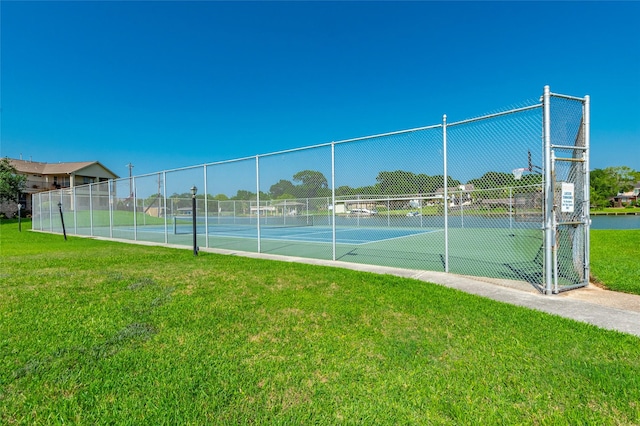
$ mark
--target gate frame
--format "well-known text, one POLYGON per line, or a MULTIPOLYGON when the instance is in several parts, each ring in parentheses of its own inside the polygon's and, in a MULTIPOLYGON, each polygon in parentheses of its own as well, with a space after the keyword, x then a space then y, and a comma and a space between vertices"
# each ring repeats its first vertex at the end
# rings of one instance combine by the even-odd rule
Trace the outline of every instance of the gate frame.
POLYGON ((544 260, 545 294, 557 294, 561 292, 577 288, 585 287, 589 284, 590 268, 589 262, 590 242, 590 177, 589 173, 590 133, 590 96, 588 95, 582 98, 552 93, 548 85, 544 87, 542 99, 543 107, 544 171, 544 185, 545 199, 543 223, 544 235, 544 260), (582 256, 583 260, 583 281, 570 286, 559 288, 558 283, 558 271, 559 267, 557 259, 558 242, 556 238, 559 226, 569 223, 559 223, 556 218, 556 211, 559 206, 555 204, 555 191, 557 183, 555 176, 555 163, 559 161, 569 161, 582 163, 583 184, 582 189, 582 215, 580 221, 571 224, 582 227, 584 244, 582 256), (550 110, 552 98, 559 98, 581 102, 582 106, 581 130, 585 146, 570 146, 553 144, 551 136, 551 115, 550 110), (582 158, 559 158, 555 156, 555 149, 573 150, 575 155, 577 150, 582 152, 582 158))

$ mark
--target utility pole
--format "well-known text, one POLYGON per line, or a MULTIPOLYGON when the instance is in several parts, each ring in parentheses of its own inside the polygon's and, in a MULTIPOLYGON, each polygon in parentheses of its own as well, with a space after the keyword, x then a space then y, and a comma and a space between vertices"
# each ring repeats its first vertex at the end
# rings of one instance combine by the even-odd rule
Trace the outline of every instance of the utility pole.
POLYGON ((125 166, 129 168, 129 175, 130 193, 130 198, 133 198, 133 194, 132 179, 132 170, 134 166, 130 163, 125 166))

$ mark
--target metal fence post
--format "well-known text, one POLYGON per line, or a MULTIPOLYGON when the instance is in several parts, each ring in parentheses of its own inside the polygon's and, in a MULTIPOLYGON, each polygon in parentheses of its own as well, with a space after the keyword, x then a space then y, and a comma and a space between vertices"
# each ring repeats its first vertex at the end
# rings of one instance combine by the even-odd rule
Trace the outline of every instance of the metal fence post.
POLYGON ((463 192, 461 188, 460 194, 459 205, 461 224, 461 228, 464 229, 464 221, 463 202, 463 192))
POLYGON ((544 190, 545 200, 544 223, 544 260, 545 294, 552 294, 553 271, 552 269, 553 261, 553 242, 554 238, 553 231, 553 210, 554 200, 551 145, 550 106, 550 89, 548 85, 544 86, 543 101, 544 156, 544 190))
POLYGON ((192 230, 193 248, 193 252, 194 256, 198 256, 197 233, 197 212, 196 214, 197 207, 197 203, 196 196, 197 192, 197 188, 194 184, 190 190, 192 198, 192 203, 191 207, 192 215, 192 230))
POLYGON ((138 241, 137 240, 137 200, 136 191, 137 193, 136 185, 136 181, 135 177, 133 177, 131 183, 131 192, 132 190, 131 195, 133 203, 133 213, 134 235, 134 240, 138 241))
POLYGON ((53 232, 53 216, 52 197, 52 191, 50 191, 48 192, 49 204, 49 228, 50 232, 53 232))
POLYGON ((112 186, 114 185, 114 181, 113 179, 109 179, 108 184, 108 204, 109 226, 109 234, 110 238, 113 238, 113 195, 112 186))
MULTIPOLYGON (((259 156, 256 156, 256 199, 257 204, 256 208, 257 236, 257 249, 258 253, 261 253, 261 240, 260 217, 260 184, 259 161, 259 156)), ((251 207, 249 204, 249 215, 251 215, 251 207)))
POLYGON ((583 187, 585 204, 583 208, 584 222, 584 230, 585 234, 584 239, 584 275, 585 285, 588 285, 590 272, 590 228, 591 224, 590 213, 590 133, 590 95, 584 96, 583 111, 583 133, 585 149, 583 155, 584 160, 583 167, 584 178, 583 181, 583 187))
POLYGON ((203 167, 204 189, 204 207, 205 239, 205 247, 209 248, 209 228, 208 217, 209 219, 208 210, 208 201, 207 172, 207 167, 206 163, 203 167))
POLYGON ((92 184, 89 184, 89 206, 90 226, 90 235, 92 236, 94 235, 93 222, 93 213, 92 194, 92 184))
POLYGON ((511 230, 513 227, 513 196, 512 191, 513 193, 513 187, 509 187, 509 229, 511 230))
POLYGON ((444 191, 443 195, 444 199, 444 221, 445 255, 444 253, 445 272, 449 272, 449 250, 448 243, 449 245, 448 230, 448 190, 447 167, 447 117, 445 113, 442 120, 443 124, 443 171, 444 191))
POLYGON ((332 260, 336 261, 336 236, 335 213, 336 208, 335 201, 335 145, 332 141, 331 146, 331 184, 332 188, 331 203, 331 215, 332 237, 332 260))
POLYGON ((167 203, 167 195, 166 191, 167 187, 166 182, 166 171, 163 171, 163 211, 162 213, 164 217, 164 241, 166 245, 168 242, 168 226, 167 203))
POLYGON ((72 189, 73 202, 74 218, 74 230, 75 234, 78 234, 77 224, 78 208, 77 203, 76 188, 75 185, 72 189))
MULTIPOLYGON (((40 231, 43 231, 43 225, 42 206, 42 194, 37 194, 38 196, 39 211, 40 231)), ((35 193, 34 196, 35 198, 35 193)), ((32 199, 33 201, 33 196, 32 199)))

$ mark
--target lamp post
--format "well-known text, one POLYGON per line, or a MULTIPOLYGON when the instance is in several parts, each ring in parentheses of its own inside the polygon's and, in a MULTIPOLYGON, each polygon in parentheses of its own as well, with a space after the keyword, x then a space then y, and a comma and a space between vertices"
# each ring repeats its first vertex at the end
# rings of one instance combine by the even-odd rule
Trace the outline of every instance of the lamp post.
POLYGON ((21 232, 21 210, 22 206, 21 203, 18 203, 17 208, 18 206, 18 222, 19 232, 21 232))
POLYGON ((65 227, 63 215, 62 210, 62 204, 60 201, 58 204, 60 215, 63 232, 64 238, 66 242, 67 239, 66 231, 65 227))
POLYGON ((193 251, 194 257, 198 255, 197 239, 197 235, 196 210, 196 198, 197 188, 195 185, 191 187, 192 201, 192 212, 193 234, 193 251))

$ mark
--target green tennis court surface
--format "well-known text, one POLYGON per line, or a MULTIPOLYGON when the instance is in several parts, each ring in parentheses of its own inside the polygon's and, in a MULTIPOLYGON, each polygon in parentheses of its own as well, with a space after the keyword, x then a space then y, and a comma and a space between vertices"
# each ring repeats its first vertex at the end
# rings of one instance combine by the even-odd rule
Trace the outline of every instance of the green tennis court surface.
MULTIPOLYGON (((206 226, 201 222, 196 223, 197 243, 201 248, 208 248, 301 257, 422 270, 445 271, 445 231, 435 219, 421 218, 426 226, 420 228, 421 221, 406 222, 412 226, 398 226, 397 222, 385 227, 383 218, 341 223, 335 230, 335 246, 333 242, 333 230, 324 219, 316 217, 314 222, 307 223, 308 218, 287 219, 287 223, 270 222, 262 223, 258 234, 257 223, 244 223, 236 219, 236 223, 224 223, 210 219, 206 226)), ((542 231, 534 224, 513 223, 513 228, 507 219, 474 222, 466 217, 464 226, 449 227, 448 236, 449 272, 458 274, 523 281, 536 285, 542 284, 542 231), (482 227, 480 223, 496 225, 482 227)), ((171 219, 167 223, 137 224, 137 230, 132 224, 110 227, 78 228, 76 233, 81 234, 189 246, 193 244, 193 223, 175 224, 171 219)), ((571 270, 561 271, 559 278, 568 282, 575 278, 571 270)))
MULTIPOLYGON (((449 271, 458 274, 523 281, 538 285, 542 283, 542 231, 537 229, 471 228, 450 228, 448 232, 449 271)), ((443 228, 336 227, 335 260, 356 263, 424 270, 445 271, 445 234, 443 228)), ((286 228, 261 228, 259 241, 257 228, 232 229, 218 226, 206 235, 203 227, 198 227, 198 246, 211 248, 332 260, 334 252, 332 241, 333 231, 330 227, 309 226, 286 228)), ((143 240, 160 240, 164 238, 164 226, 138 227, 137 238, 143 240)), ((188 246, 192 244, 192 233, 171 233, 172 229, 168 227, 168 243, 188 246)), ((114 234, 132 233, 132 230, 114 230, 114 234)))
MULTIPOLYGON (((358 245, 392 240, 410 236, 434 232, 441 232, 443 229, 415 228, 400 228, 366 227, 355 228, 347 227, 337 227, 335 231, 336 243, 358 245)), ((320 243, 331 243, 333 239, 333 229, 328 226, 315 226, 311 223, 294 222, 290 224, 272 226, 267 223, 261 226, 259 233, 260 237, 264 239, 301 242, 320 243)), ((258 239, 258 228, 256 224, 236 224, 230 223, 221 225, 213 223, 207 226, 201 223, 196 224, 196 233, 203 236, 206 231, 214 238, 228 237, 233 238, 239 238, 258 239)), ((173 234, 193 234, 192 224, 173 224, 173 234)), ((144 231, 165 233, 164 227, 148 227, 144 231)))

